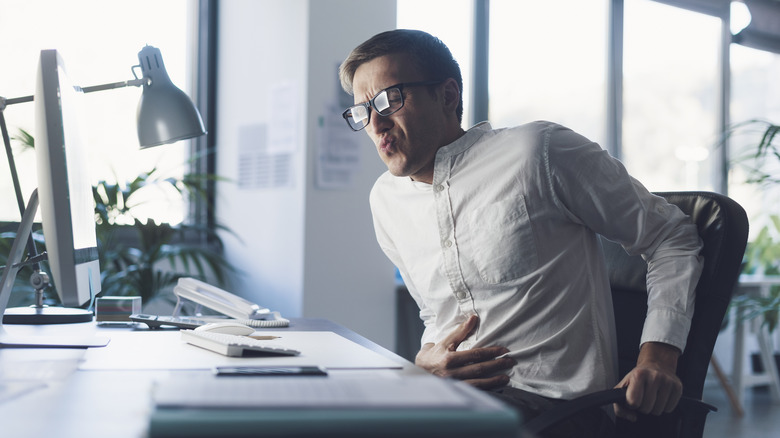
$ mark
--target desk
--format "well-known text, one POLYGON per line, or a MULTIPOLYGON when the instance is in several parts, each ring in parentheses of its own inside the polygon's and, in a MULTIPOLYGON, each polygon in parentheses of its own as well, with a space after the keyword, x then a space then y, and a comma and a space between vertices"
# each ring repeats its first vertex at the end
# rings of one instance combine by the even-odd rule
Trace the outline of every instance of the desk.
MULTIPOLYGON (((44 382, 47 386, 35 388, 9 401, 0 402, 0 435, 13 438, 35 437, 82 438, 87 437, 141 438, 149 436, 149 425, 155 409, 151 394, 156 383, 174 377, 211 375, 211 369, 100 369, 89 369, 89 358, 92 351, 77 349, 24 349, 0 349, 0 382, 31 383, 44 382)), ((329 378, 352 373, 369 373, 372 377, 381 378, 385 375, 409 379, 418 377, 436 379, 404 359, 345 328, 326 320, 316 319, 292 319, 289 331, 331 331, 379 355, 394 365, 385 369, 334 370, 329 378)), ((98 327, 92 323, 49 326, 5 326, 5 330, 12 334, 32 335, 55 331, 59 334, 81 334, 93 332, 102 336, 122 335, 143 336, 148 330, 140 329, 98 327)), ((480 411, 490 413, 488 418, 499 419, 508 436, 517 423, 515 413, 473 388, 465 391, 480 411)), ((437 429, 419 430, 428 437, 437 429)), ((416 431, 406 431, 403 436, 414 436, 416 431)), ((351 435, 347 429, 338 435, 351 435)), ((489 429, 496 426, 484 425, 489 429)), ((231 411, 225 411, 228 418, 231 411)))

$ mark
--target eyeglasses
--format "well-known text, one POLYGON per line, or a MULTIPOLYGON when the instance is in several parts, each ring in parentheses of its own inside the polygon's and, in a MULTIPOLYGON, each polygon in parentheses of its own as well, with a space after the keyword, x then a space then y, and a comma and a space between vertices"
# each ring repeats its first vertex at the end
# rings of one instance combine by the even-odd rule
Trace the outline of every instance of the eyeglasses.
POLYGON ((367 102, 355 105, 344 111, 342 115, 351 129, 354 131, 359 131, 365 128, 370 122, 371 108, 381 116, 388 116, 398 111, 404 106, 403 89, 406 87, 432 85, 440 84, 443 80, 430 80, 426 81, 403 83, 397 84, 384 89, 379 92, 371 99, 367 102))

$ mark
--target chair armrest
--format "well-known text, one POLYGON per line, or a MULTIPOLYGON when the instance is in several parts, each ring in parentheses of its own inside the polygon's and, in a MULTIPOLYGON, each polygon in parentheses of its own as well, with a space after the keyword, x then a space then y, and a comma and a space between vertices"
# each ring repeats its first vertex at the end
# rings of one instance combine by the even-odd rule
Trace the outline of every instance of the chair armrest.
MULTIPOLYGON (((551 426, 567 419, 585 410, 609 404, 616 403, 625 402, 626 392, 626 388, 617 388, 597 392, 589 394, 567 401, 523 424, 524 430, 532 434, 538 434, 551 426)), ((700 400, 684 396, 680 400, 675 410, 684 413, 702 411, 706 412, 717 411, 717 408, 700 400)))

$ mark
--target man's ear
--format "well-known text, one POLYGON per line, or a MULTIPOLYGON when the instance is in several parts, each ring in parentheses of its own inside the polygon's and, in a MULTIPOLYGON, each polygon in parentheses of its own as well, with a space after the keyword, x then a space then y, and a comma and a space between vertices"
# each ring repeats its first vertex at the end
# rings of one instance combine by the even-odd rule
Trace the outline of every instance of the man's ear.
POLYGON ((451 78, 445 79, 443 90, 444 88, 444 104, 446 108, 454 113, 460 101, 460 90, 455 79, 451 78))

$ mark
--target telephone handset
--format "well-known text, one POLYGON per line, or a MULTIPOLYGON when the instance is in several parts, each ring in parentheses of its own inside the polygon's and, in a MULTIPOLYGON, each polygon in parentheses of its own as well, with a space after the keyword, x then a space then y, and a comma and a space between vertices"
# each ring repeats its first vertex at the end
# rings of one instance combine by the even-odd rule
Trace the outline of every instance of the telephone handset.
POLYGON ((172 314, 177 315, 184 299, 209 308, 236 319, 258 320, 275 319, 275 312, 214 286, 193 278, 180 278, 173 291, 177 298, 176 308, 172 314))

